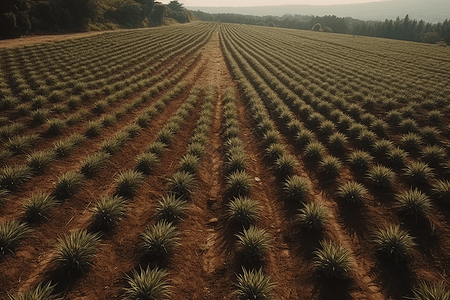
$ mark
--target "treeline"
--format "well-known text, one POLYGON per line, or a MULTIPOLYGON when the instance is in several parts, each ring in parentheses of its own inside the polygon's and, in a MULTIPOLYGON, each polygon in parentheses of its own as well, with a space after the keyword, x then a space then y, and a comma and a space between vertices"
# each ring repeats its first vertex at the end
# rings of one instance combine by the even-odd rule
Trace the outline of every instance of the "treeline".
POLYGON ((347 17, 343 18, 329 15, 324 16, 286 15, 281 17, 275 16, 258 16, 235 14, 211 14, 197 11, 193 14, 200 20, 254 25, 269 26, 274 26, 305 30, 311 30, 318 22, 322 28, 330 28, 333 32, 338 33, 369 36, 404 40, 420 42, 435 43, 442 39, 448 44, 450 44, 450 22, 447 18, 444 22, 434 23, 425 22, 422 20, 411 20, 408 15, 401 19, 380 21, 363 21, 347 17))
POLYGON ((0 11, 0 38, 9 38, 37 32, 46 33, 113 29, 118 26, 128 28, 158 26, 163 23, 164 18, 171 18, 181 23, 188 22, 195 17, 177 1, 172 1, 167 5, 151 0, 1 0, 0 11))

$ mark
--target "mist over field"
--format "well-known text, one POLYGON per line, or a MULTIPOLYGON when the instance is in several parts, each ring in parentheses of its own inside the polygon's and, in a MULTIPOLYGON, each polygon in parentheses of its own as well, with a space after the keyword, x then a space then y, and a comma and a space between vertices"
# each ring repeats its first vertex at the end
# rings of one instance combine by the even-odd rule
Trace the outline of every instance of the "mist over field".
POLYGON ((393 0, 391 1, 371 2, 367 3, 338 5, 290 5, 268 6, 244 7, 186 7, 191 10, 198 10, 209 13, 232 13, 261 16, 268 15, 281 16, 287 14, 314 15, 335 15, 339 17, 351 17, 363 20, 377 20, 394 19, 398 16, 402 17, 408 14, 411 19, 422 19, 426 22, 441 22, 450 16, 450 5, 448 0, 415 0, 411 1, 405 0, 393 0))

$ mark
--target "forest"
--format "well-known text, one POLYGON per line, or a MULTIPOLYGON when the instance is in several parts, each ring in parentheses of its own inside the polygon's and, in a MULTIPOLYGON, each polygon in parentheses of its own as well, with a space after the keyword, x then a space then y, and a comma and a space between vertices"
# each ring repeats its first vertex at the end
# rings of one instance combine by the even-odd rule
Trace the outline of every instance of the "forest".
POLYGON ((3 0, 0 9, 0 38, 12 38, 33 33, 55 33, 81 31, 95 31, 113 29, 117 27, 128 28, 149 27, 161 25, 165 16, 181 23, 189 22, 193 16, 177 1, 172 1, 167 5, 151 0, 31 0, 3 0))

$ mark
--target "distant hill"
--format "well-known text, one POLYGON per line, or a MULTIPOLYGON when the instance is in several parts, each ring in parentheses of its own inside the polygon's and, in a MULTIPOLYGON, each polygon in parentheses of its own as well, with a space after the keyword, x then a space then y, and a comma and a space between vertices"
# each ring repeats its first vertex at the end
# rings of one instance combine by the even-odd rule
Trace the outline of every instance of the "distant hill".
POLYGON ((247 7, 186 7, 190 10, 198 10, 209 13, 234 13, 238 14, 262 16, 267 15, 281 16, 286 14, 313 15, 321 16, 326 15, 335 15, 339 17, 350 17, 362 20, 376 20, 383 21, 386 19, 394 19, 398 16, 403 17, 408 13, 410 18, 434 23, 443 21, 450 18, 450 0, 389 0, 391 1, 372 2, 359 4, 337 5, 323 6, 325 5, 293 5, 271 6, 247 7))

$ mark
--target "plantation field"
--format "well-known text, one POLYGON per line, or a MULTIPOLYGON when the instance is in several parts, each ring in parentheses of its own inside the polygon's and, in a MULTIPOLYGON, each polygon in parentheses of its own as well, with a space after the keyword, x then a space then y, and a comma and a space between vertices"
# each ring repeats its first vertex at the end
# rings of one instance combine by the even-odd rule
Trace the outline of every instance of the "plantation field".
POLYGON ((267 27, 200 22, 139 30, 125 30, 66 40, 0 49, 0 299, 248 299, 429 299, 437 294, 450 299, 450 138, 450 50, 436 45, 267 27))

